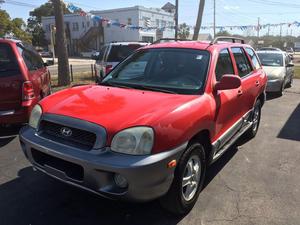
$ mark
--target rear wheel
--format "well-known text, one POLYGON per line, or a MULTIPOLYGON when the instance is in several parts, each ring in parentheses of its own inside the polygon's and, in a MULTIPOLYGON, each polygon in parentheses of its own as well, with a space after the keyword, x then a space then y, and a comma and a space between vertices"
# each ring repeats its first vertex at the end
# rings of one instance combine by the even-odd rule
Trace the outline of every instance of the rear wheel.
POLYGON ((199 194, 202 189, 206 171, 206 164, 204 147, 199 143, 195 142, 189 145, 181 158, 175 171, 174 178, 173 182, 167 194, 163 197, 160 200, 161 205, 167 210, 175 214, 186 214, 192 209, 196 202, 199 194))
POLYGON ((257 100, 254 107, 251 118, 252 126, 248 129, 250 130, 246 131, 245 136, 250 139, 255 137, 257 133, 259 127, 261 115, 261 101, 259 100, 257 100))
POLYGON ((292 87, 293 79, 293 77, 291 77, 289 82, 287 84, 287 88, 288 88, 292 87))

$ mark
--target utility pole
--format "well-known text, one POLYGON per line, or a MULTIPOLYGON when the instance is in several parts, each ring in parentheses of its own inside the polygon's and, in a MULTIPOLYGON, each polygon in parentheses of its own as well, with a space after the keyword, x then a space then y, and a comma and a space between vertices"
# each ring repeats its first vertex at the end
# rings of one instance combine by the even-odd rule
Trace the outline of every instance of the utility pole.
POLYGON ((282 24, 280 24, 280 41, 282 37, 282 24))
POLYGON ((198 14, 196 24, 194 31, 193 40, 198 40, 198 36, 201 26, 203 14, 205 4, 205 0, 198 0, 200 1, 199 4, 198 14))
POLYGON ((179 12, 178 8, 178 4, 179 4, 178 0, 176 0, 175 5, 175 40, 177 40, 178 36, 178 27, 179 29, 178 24, 178 10, 179 12))
POLYGON ((257 31, 257 36, 259 39, 260 33, 260 19, 258 16, 258 20, 257 31))
POLYGON ((54 8, 55 21, 56 27, 56 31, 55 35, 56 39, 55 43, 57 48, 56 47, 57 52, 56 52, 58 59, 58 85, 61 86, 69 85, 70 83, 69 65, 67 48, 66 39, 65 29, 64 22, 64 18, 62 4, 61 0, 52 0, 54 8))
POLYGON ((267 36, 270 36, 270 24, 268 27, 268 31, 267 36))
POLYGON ((213 36, 215 39, 216 31, 216 0, 214 0, 214 12, 213 27, 213 36))

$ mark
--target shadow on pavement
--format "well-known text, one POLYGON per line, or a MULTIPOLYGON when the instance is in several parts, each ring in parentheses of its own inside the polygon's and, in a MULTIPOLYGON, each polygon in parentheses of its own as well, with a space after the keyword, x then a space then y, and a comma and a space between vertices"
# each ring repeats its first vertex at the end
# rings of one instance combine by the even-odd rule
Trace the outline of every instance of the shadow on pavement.
POLYGON ((0 148, 6 145, 12 141, 18 134, 20 129, 23 126, 19 125, 12 125, 10 126, 0 126, 0 148))
POLYGON ((0 224, 11 225, 30 225, 48 225, 52 224, 63 225, 69 224, 76 225, 86 225, 101 224, 105 225, 114 224, 126 224, 130 225, 139 224, 157 224, 172 225, 176 224, 182 219, 168 213, 162 209, 157 200, 149 203, 136 204, 117 201, 107 200, 98 196, 72 187, 68 185, 55 180, 39 172, 34 172, 31 166, 19 171, 18 178, 3 184, 0 187, 0 224))
POLYGON ((300 141, 300 103, 295 109, 288 119, 287 121, 280 131, 277 137, 283 139, 287 139, 296 141, 300 141))
MULTIPOLYGON (((154 201, 147 203, 131 203, 108 200, 65 184, 47 176, 38 171, 33 171, 32 167, 27 167, 18 171, 18 177, 0 185, 0 224, 11 225, 26 225, 30 224, 45 225, 61 224, 84 225, 102 224, 106 225, 113 224, 138 225, 143 224, 151 224, 174 225, 179 223, 183 218, 172 215, 162 209, 158 201, 154 201)), ((231 160, 238 150, 234 145, 215 163, 208 168, 207 175, 204 188, 208 185, 227 163, 231 160)))

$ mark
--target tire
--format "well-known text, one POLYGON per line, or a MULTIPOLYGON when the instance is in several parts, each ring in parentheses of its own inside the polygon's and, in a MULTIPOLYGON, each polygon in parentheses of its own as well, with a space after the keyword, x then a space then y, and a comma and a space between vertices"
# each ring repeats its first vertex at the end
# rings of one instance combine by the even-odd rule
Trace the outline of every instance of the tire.
POLYGON ((192 142, 187 148, 183 154, 175 170, 173 182, 167 194, 160 199, 160 202, 163 208, 172 213, 178 215, 183 215, 188 213, 194 206, 203 187, 203 183, 205 178, 206 168, 206 163, 205 152, 204 148, 200 143, 196 142, 192 142), (185 179, 185 184, 183 184, 183 178, 192 177, 189 180, 185 179), (189 174, 193 174, 192 176, 189 174))
POLYGON ((286 86, 287 88, 291 88, 292 86, 293 81, 293 77, 291 77, 289 82, 288 82, 286 86))
POLYGON ((285 87, 284 82, 283 82, 281 87, 279 91, 277 93, 276 91, 276 96, 278 96, 279 97, 283 95, 283 92, 285 87))
POLYGON ((259 100, 257 100, 254 107, 253 112, 251 116, 251 122, 253 123, 251 127, 246 131, 245 136, 247 139, 251 139, 255 137, 257 133, 259 127, 261 115, 261 101, 259 100))

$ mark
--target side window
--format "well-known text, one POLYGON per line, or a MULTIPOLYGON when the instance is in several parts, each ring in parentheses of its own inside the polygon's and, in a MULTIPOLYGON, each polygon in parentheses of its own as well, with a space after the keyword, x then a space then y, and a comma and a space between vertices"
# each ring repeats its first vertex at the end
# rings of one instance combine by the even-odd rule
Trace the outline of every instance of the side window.
POLYGON ((36 53, 28 49, 27 49, 20 45, 18 45, 18 50, 24 61, 28 69, 29 70, 31 71, 39 69, 44 67, 43 61, 40 56, 36 53))
POLYGON ((234 74, 233 66, 232 63, 230 55, 228 49, 223 49, 219 54, 218 60, 217 63, 215 72, 216 76, 216 80, 219 81, 220 81, 223 75, 228 74, 234 74))
POLYGON ((236 64, 238 71, 238 75, 241 77, 243 77, 251 73, 252 69, 250 64, 247 58, 243 49, 238 47, 233 47, 232 50, 236 63, 236 64))
POLYGON ((246 48, 246 50, 248 54, 251 58, 253 64, 255 68, 256 69, 260 69, 261 67, 260 63, 254 51, 250 48, 246 48))

